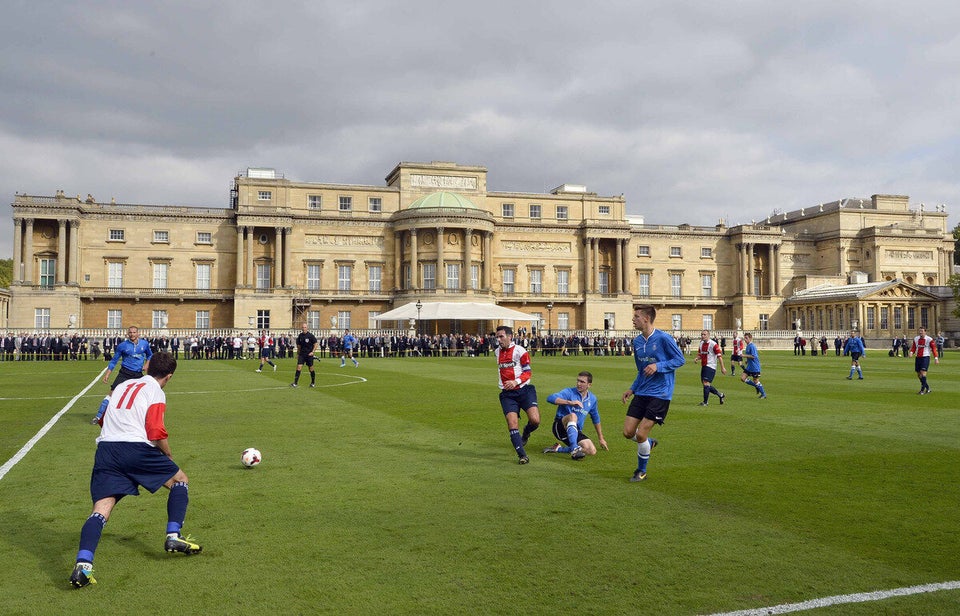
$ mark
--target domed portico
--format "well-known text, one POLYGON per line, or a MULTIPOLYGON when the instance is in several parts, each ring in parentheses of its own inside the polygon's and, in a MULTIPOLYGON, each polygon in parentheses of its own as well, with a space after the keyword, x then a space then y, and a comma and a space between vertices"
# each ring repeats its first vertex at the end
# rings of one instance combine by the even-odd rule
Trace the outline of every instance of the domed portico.
POLYGON ((473 203, 470 199, 458 193, 439 191, 421 197, 391 216, 397 248, 394 255, 396 271, 401 273, 396 282, 397 295, 412 294, 422 298, 424 292, 439 295, 491 295, 491 244, 495 227, 493 216, 473 203))

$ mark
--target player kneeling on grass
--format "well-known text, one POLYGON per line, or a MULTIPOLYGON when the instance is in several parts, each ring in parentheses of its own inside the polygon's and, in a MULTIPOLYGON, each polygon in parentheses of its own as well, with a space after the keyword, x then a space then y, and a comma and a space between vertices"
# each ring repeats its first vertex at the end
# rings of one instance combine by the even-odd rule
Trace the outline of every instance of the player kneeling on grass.
POLYGON ((103 418, 90 485, 93 511, 82 527, 76 563, 69 581, 78 588, 97 582, 93 576, 93 559, 104 527, 118 501, 126 495, 137 496, 141 485, 153 494, 162 486, 168 488, 166 537, 164 547, 165 551, 192 554, 202 551, 201 546, 180 535, 188 504, 188 477, 173 460, 164 424, 165 396, 163 389, 176 371, 177 361, 168 352, 158 352, 150 361, 147 376, 125 382, 115 390, 103 418))
POLYGON ((552 429, 554 435, 560 442, 544 450, 544 453, 570 453, 573 460, 581 460, 587 455, 596 455, 597 451, 596 446, 582 431, 585 418, 589 414, 596 430, 599 444, 605 450, 609 449, 602 434, 597 397, 589 390, 592 385, 592 374, 586 370, 578 374, 576 386, 568 388, 548 396, 547 401, 558 406, 552 429))

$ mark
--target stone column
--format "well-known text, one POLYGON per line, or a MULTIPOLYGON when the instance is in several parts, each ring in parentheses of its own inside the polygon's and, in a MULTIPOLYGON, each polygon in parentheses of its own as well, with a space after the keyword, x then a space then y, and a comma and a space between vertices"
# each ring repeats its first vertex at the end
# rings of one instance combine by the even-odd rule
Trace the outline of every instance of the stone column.
POLYGON ((244 285, 249 288, 255 286, 256 275, 254 269, 254 263, 253 259, 255 227, 251 226, 247 228, 247 239, 246 260, 247 264, 244 285))
POLYGON ((592 280, 591 276, 593 269, 592 261, 593 253, 593 240, 589 238, 584 238, 584 258, 583 281, 583 292, 588 293, 592 292, 592 280))
POLYGON ((395 231, 394 238, 395 243, 393 264, 394 270, 393 278, 394 282, 394 290, 399 290, 403 289, 402 270, 402 265, 403 261, 402 257, 403 251, 403 231, 395 231))
POLYGON ((772 296, 777 295, 776 277, 775 268, 775 252, 776 244, 768 244, 768 279, 769 289, 767 295, 772 296))
POLYGON ((600 238, 594 238, 591 242, 593 252, 592 257, 591 285, 592 291, 599 291, 599 250, 600 238))
POLYGON ((444 227, 437 227, 437 243, 436 288, 437 290, 446 288, 446 275, 444 267, 444 250, 445 238, 444 227))
POLYGON ((69 225, 70 231, 69 242, 70 240, 70 258, 68 272, 68 283, 76 286, 79 282, 79 259, 80 249, 79 232, 80 220, 72 220, 69 225))
POLYGON ((35 284, 33 277, 33 260, 34 256, 33 241, 33 237, 34 219, 25 219, 26 225, 24 241, 23 257, 24 269, 24 275, 23 280, 25 284, 31 285, 35 284))
POLYGON ((12 282, 20 282, 22 278, 21 271, 21 264, 23 261, 23 257, 22 253, 23 249, 22 243, 23 235, 22 226, 23 228, 23 220, 20 218, 14 218, 14 234, 13 265, 12 282))
POLYGON ((772 256, 773 260, 774 284, 773 295, 780 296, 781 286, 781 278, 779 254, 781 246, 780 244, 774 244, 772 247, 773 251, 772 256))
POLYGON ((417 229, 410 229, 411 251, 410 269, 411 273, 411 289, 415 291, 419 289, 418 254, 418 238, 417 229))
POLYGON ((747 262, 747 274, 746 278, 747 288, 746 296, 754 296, 754 289, 753 280, 755 267, 753 253, 754 243, 748 243, 746 252, 747 262))
POLYGON ((623 240, 617 240, 617 258, 614 266, 616 269, 616 286, 617 284, 616 293, 623 293, 623 240))
POLYGON ((292 227, 283 229, 284 235, 284 269, 283 284, 285 287, 289 287, 293 286, 291 273, 293 265, 291 255, 292 255, 291 236, 293 231, 292 227))
POLYGON ((491 253, 493 232, 484 232, 484 238, 483 253, 481 263, 483 271, 483 282, 485 290, 490 290, 492 287, 492 271, 493 261, 491 253))
POLYGON ((630 261, 629 239, 626 239, 621 242, 623 246, 622 250, 621 273, 621 287, 623 292, 629 292, 630 288, 630 269, 629 265, 630 261))
POLYGON ((740 294, 744 296, 748 295, 747 272, 748 268, 747 261, 747 246, 746 242, 741 242, 739 249, 739 266, 740 274, 739 278, 740 282, 740 294))
POLYGON ((58 221, 58 247, 56 263, 55 285, 62 285, 65 281, 65 267, 67 259, 67 244, 66 246, 67 221, 63 219, 58 221))
POLYGON ((471 251, 472 247, 472 236, 473 230, 467 227, 464 231, 463 265, 464 270, 461 276, 461 290, 465 291, 469 289, 471 277, 472 269, 471 251))
POLYGON ((281 227, 275 227, 275 245, 274 256, 276 264, 276 269, 274 281, 274 287, 282 288, 284 275, 284 239, 283 235, 284 229, 281 227))
POLYGON ((245 227, 239 225, 237 229, 236 266, 236 287, 242 287, 244 282, 245 257, 244 256, 244 233, 245 227))

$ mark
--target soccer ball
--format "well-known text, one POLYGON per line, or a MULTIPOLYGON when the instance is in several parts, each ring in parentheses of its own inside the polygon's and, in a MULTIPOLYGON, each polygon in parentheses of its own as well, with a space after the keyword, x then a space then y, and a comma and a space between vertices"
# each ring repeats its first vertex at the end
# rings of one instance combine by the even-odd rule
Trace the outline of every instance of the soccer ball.
POLYGON ((241 461, 244 466, 250 468, 259 465, 262 459, 260 451, 254 448, 246 448, 241 455, 241 461))

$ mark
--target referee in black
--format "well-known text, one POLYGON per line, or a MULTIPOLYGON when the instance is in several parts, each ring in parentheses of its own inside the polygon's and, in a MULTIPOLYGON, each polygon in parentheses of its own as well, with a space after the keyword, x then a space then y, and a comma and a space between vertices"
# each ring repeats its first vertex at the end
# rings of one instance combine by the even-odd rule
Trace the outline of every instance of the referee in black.
POLYGON ((298 350, 298 357, 294 382, 290 386, 294 388, 298 387, 298 383, 303 366, 307 365, 309 369, 311 382, 310 387, 315 387, 314 354, 318 344, 318 339, 312 333, 308 331, 308 326, 305 321, 301 327, 302 331, 298 336, 296 342, 298 350))

